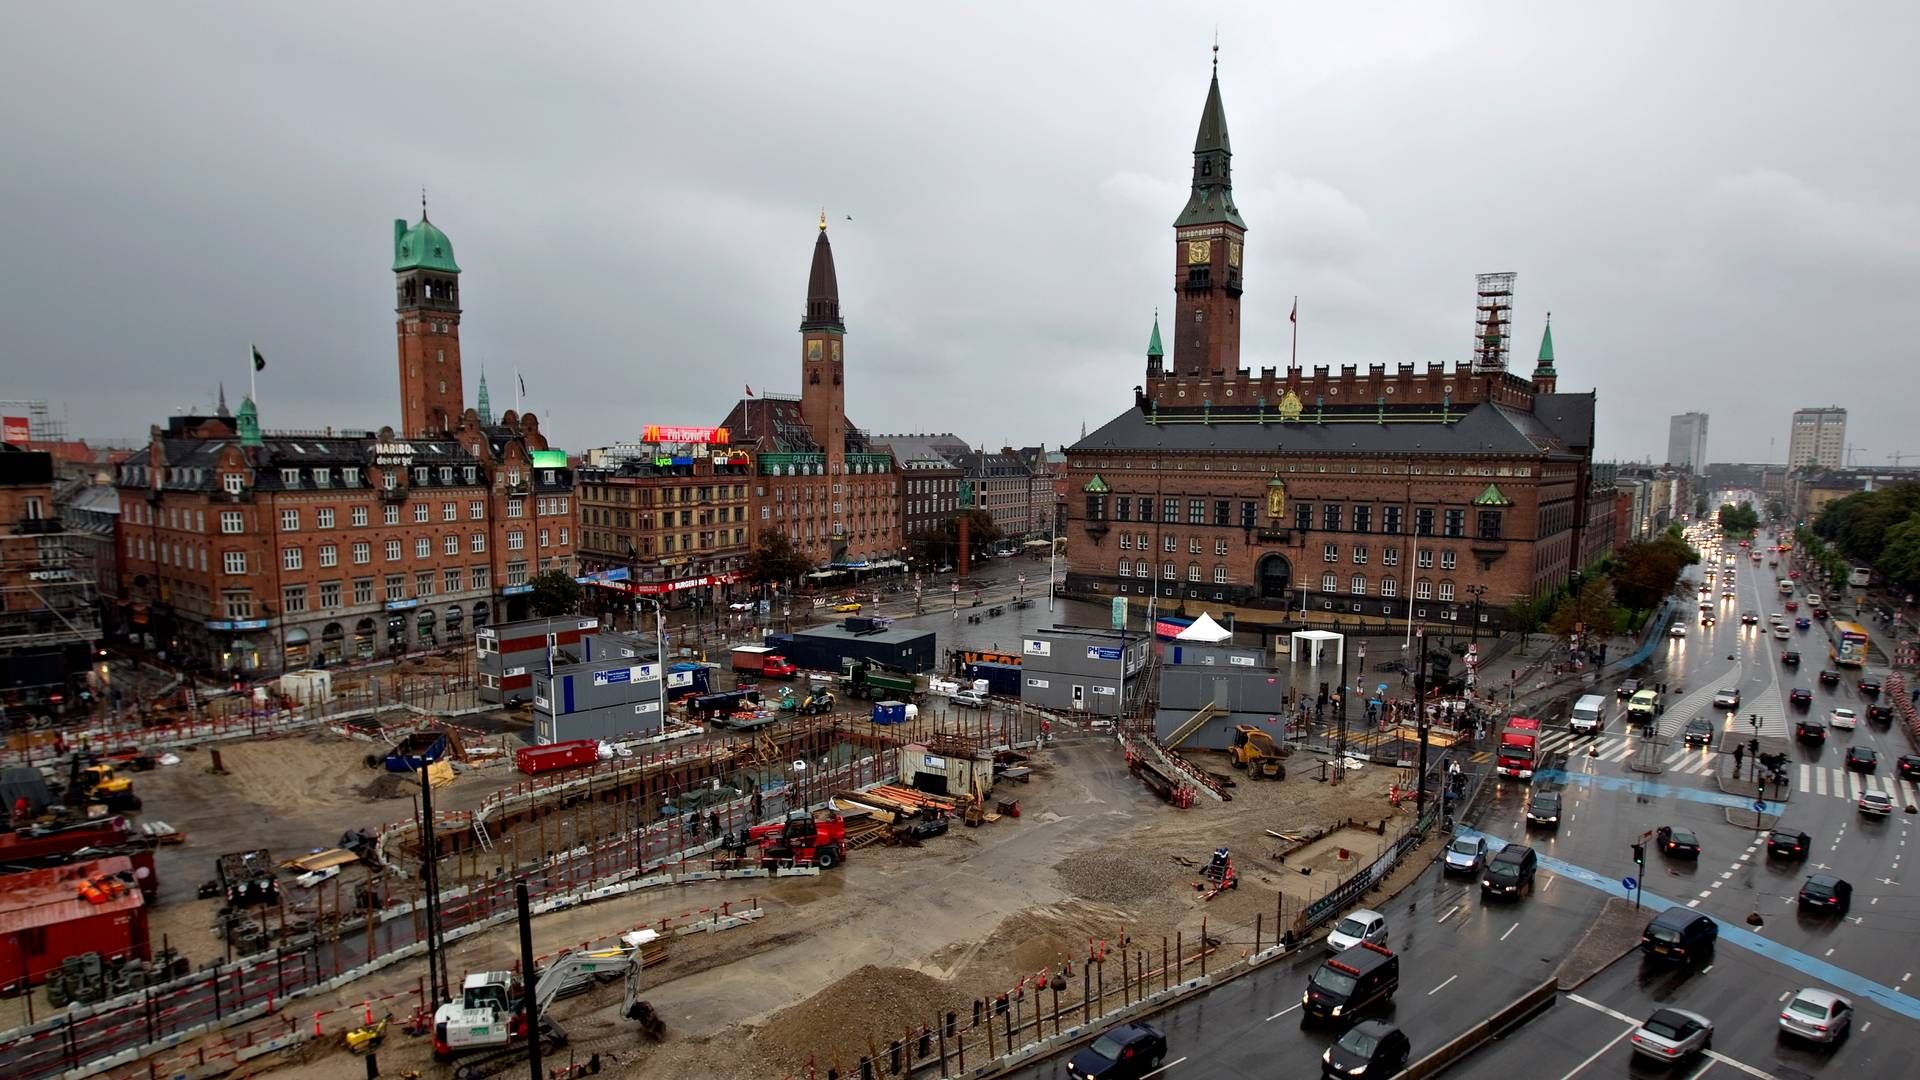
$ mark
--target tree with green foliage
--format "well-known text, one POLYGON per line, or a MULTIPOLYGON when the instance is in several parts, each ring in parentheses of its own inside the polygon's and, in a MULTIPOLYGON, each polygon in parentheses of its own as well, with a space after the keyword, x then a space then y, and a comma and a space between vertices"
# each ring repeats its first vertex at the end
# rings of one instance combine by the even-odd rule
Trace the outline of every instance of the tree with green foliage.
POLYGON ((583 597, 583 588, 572 575, 558 569, 541 572, 530 580, 531 589, 530 598, 533 617, 549 617, 571 614, 576 611, 583 597))
POLYGON ((1718 511, 1718 523, 1724 533, 1741 535, 1750 534, 1759 526, 1759 515, 1751 503, 1743 501, 1737 505, 1731 504, 1721 504, 1718 511))
POLYGON ((795 581, 812 569, 811 561, 795 548, 783 531, 767 530, 762 535, 759 543, 749 555, 746 576, 753 584, 764 585, 795 581))
POLYGON ((1648 540, 1634 543, 1615 553, 1616 571, 1613 577, 1613 590, 1619 601, 1632 609, 1645 610, 1653 608, 1673 592, 1685 567, 1699 562, 1699 555, 1682 537, 1676 527, 1648 540))
POLYGON ((1777 497, 1768 499, 1766 505, 1766 514, 1777 523, 1786 518, 1787 509, 1783 501, 1777 497))
POLYGON ((1606 577, 1589 577, 1576 592, 1571 590, 1561 597, 1547 622, 1547 629, 1556 636, 1565 637, 1583 628, 1590 633, 1607 634, 1613 633, 1619 621, 1613 584, 1606 577))

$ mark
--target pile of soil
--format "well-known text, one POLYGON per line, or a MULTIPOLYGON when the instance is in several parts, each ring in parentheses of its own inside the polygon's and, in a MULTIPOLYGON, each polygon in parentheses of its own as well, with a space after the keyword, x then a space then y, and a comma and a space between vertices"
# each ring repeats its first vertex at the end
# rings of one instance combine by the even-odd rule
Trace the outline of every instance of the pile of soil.
POLYGON ((925 974, 905 968, 865 965, 797 1004, 776 1014, 754 1034, 754 1042, 761 1055, 792 1069, 804 1068, 810 1056, 822 1076, 828 1066, 837 1066, 846 1076, 861 1056, 884 1052, 890 1040, 901 1037, 903 1024, 932 1023, 947 1010, 970 1016, 971 1000, 952 986, 925 974))
POLYGON ((1165 899, 1170 891, 1185 888, 1192 871, 1175 863, 1165 855, 1132 850, 1115 850, 1118 844, 1071 855, 1055 866, 1055 874, 1062 888, 1075 896, 1131 908, 1165 899))

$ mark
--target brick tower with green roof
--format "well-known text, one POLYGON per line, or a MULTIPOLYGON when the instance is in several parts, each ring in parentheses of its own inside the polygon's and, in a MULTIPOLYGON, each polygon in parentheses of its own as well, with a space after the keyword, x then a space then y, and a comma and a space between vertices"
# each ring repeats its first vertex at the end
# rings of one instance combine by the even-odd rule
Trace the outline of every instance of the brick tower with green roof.
POLYGON ((1246 226, 1234 202, 1231 184, 1231 148, 1218 77, 1217 45, 1213 73, 1196 137, 1190 198, 1175 221, 1176 315, 1174 326, 1175 349, 1166 366, 1166 374, 1185 377, 1235 374, 1240 362, 1240 305, 1246 226))
POLYGON ((1556 392, 1557 378, 1551 329, 1551 316, 1549 312, 1532 380, 1535 393, 1548 394, 1556 392))
POLYGON ((448 236, 428 219, 423 196, 421 221, 410 226, 402 219, 394 220, 394 258, 392 268, 396 276, 396 324, 401 410, 401 432, 408 437, 440 435, 452 431, 465 408, 459 336, 461 312, 459 297, 459 271, 448 236))

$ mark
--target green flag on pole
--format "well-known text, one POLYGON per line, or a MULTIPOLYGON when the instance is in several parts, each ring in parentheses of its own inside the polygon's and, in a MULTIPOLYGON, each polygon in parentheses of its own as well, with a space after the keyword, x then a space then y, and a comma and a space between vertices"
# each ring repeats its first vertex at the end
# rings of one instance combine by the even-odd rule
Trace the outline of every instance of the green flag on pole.
POLYGON ((265 369, 266 362, 261 352, 257 346, 252 346, 252 356, 253 370, 257 372, 265 369))

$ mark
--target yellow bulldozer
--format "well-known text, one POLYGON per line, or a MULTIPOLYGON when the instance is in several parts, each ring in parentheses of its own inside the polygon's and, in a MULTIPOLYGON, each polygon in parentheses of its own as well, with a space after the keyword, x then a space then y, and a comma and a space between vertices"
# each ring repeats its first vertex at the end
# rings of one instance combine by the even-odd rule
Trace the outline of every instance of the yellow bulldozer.
POLYGON ((1284 779, 1286 774, 1284 760, 1291 754, 1291 749, 1278 746, 1269 734, 1257 727, 1249 725, 1238 725, 1235 729, 1233 743, 1228 752, 1234 768, 1246 770, 1251 779, 1284 779))

